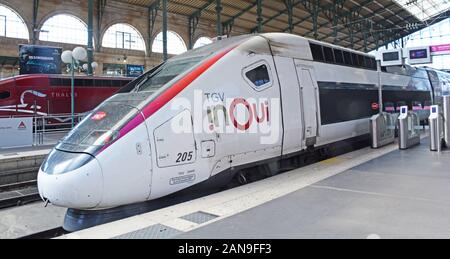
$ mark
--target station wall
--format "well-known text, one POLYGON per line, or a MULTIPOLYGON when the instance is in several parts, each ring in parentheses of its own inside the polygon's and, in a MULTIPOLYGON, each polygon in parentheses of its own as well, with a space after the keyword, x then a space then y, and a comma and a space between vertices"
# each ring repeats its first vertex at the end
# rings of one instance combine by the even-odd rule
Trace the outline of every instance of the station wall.
MULTIPOLYGON (((95 72, 98 74, 103 74, 103 64, 112 64, 123 65, 125 56, 127 64, 144 65, 147 70, 162 62, 162 54, 152 52, 151 48, 153 41, 162 29, 162 15, 159 11, 153 33, 149 34, 149 14, 147 8, 132 5, 112 0, 108 0, 104 12, 100 27, 98 23, 97 1, 95 1, 94 14, 94 59, 99 65, 95 72), (106 48, 102 47, 101 41, 107 29, 112 25, 118 23, 125 23, 130 25, 136 29, 143 37, 146 47, 146 51, 141 51, 122 49, 106 48)), ((18 57, 18 45, 23 44, 32 43, 33 33, 33 1, 13 0, 0 0, 0 4, 8 7, 16 12, 24 21, 28 29, 29 35, 29 40, 18 39, 5 37, 0 37, 0 56, 5 57, 18 57)), ((39 6, 37 18, 37 28, 40 29, 46 20, 58 14, 69 14, 77 17, 87 24, 88 18, 88 1, 82 0, 47 0, 43 1, 39 1, 39 6)), ((169 22, 168 29, 175 32, 181 36, 187 46, 189 41, 188 30, 188 18, 184 16, 169 13, 169 22)), ((215 26, 209 22, 200 21, 194 40, 203 37, 215 37, 215 26)), ((39 41, 39 32, 37 32, 35 44, 63 47, 63 50, 72 50, 76 45, 62 43, 39 41)), ((2 65, 0 77, 5 77, 6 73, 15 72, 10 68, 2 65)))

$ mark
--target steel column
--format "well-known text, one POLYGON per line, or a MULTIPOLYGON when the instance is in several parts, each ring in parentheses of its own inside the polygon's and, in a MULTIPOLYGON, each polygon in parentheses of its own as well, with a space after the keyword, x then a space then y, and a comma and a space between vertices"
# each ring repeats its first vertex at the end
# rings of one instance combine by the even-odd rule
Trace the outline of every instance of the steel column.
POLYGON ((101 50, 101 41, 102 25, 103 17, 106 5, 107 0, 98 0, 97 5, 97 28, 96 35, 97 40, 95 43, 97 52, 100 52, 101 50))
POLYGON ((162 0, 163 24, 163 58, 165 62, 168 58, 167 34, 168 30, 168 16, 167 1, 169 0, 162 0))
POLYGON ((201 19, 197 16, 193 17, 190 17, 189 20, 189 40, 189 49, 192 49, 194 44, 194 41, 195 33, 199 23, 199 19, 201 19))
POLYGON ((88 0, 88 44, 87 48, 88 60, 88 69, 87 74, 89 75, 93 75, 93 72, 92 63, 94 60, 93 36, 93 29, 94 23, 93 19, 94 9, 94 0, 88 0))
POLYGON ((262 1, 264 0, 257 0, 257 29, 258 33, 261 33, 263 29, 263 25, 262 8, 262 1))
POLYGON ((287 10, 288 18, 288 29, 289 33, 293 33, 294 28, 293 23, 293 9, 294 7, 293 0, 285 0, 284 2, 287 10))
POLYGON ((37 19, 39 7, 39 0, 34 0, 33 3, 33 16, 32 33, 32 44, 36 44, 38 37, 38 30, 37 19))
POLYGON ((221 14, 223 9, 222 5, 221 0, 216 0, 216 16, 217 14, 216 22, 217 32, 218 40, 221 40, 221 36, 223 35, 223 30, 222 21, 221 22, 222 15, 221 14))
POLYGON ((159 8, 160 8, 160 0, 157 0, 149 7, 148 12, 149 18, 148 16, 149 21, 148 28, 148 33, 147 52, 148 56, 150 56, 152 52, 152 46, 154 29, 155 29, 156 20, 159 8))

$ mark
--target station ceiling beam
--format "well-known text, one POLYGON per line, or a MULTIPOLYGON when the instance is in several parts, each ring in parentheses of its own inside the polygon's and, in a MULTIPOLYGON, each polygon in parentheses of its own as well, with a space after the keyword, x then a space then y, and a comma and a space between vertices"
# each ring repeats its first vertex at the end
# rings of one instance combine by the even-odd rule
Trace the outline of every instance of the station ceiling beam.
POLYGON ((189 39, 188 48, 191 49, 193 48, 195 33, 197 29, 202 12, 214 3, 217 0, 208 0, 208 2, 207 2, 188 17, 188 27, 189 39))
MULTIPOLYGON (((285 9, 270 17, 263 22, 262 21, 262 26, 263 26, 276 19, 279 17, 288 13, 288 8, 285 8, 285 9)), ((297 6, 306 0, 298 0, 292 3, 292 8, 296 7, 297 6)), ((256 32, 258 28, 256 27, 255 27, 250 31, 252 32, 256 32)))
POLYGON ((260 21, 257 17, 258 28, 262 28, 262 2, 264 0, 256 0, 247 7, 223 23, 223 28, 224 28, 227 35, 230 35, 233 26, 236 19, 237 19, 243 15, 248 12, 256 6, 257 6, 258 17, 261 17, 260 21))
POLYGON ((107 0, 98 0, 97 3, 97 30, 96 34, 97 38, 96 45, 96 50, 99 51, 100 51, 101 47, 101 37, 103 18, 104 14, 107 3, 107 0))
POLYGON ((151 4, 148 8, 148 34, 147 51, 148 55, 151 55, 152 49, 153 36, 155 29, 157 15, 160 8, 161 2, 162 1, 158 0, 151 4))

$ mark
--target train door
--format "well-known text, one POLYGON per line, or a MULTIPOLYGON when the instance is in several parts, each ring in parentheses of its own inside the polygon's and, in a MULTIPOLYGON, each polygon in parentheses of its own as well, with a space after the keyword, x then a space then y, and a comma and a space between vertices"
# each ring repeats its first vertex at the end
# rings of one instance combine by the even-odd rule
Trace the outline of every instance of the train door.
POLYGON ((304 65, 297 61, 295 62, 300 91, 300 101, 302 109, 303 125, 302 130, 303 140, 307 147, 314 146, 317 142, 317 138, 319 135, 319 92, 317 83, 315 79, 314 72, 312 68, 304 65))

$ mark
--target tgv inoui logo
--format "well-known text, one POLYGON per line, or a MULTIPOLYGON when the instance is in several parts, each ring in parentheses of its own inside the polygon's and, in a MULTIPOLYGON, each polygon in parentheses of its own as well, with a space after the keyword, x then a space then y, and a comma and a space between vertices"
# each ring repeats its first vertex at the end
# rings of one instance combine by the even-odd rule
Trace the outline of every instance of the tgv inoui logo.
POLYGON ((184 122, 176 121, 172 121, 172 127, 175 133, 186 133, 186 130, 192 127, 188 127, 185 123, 193 123, 193 127, 194 133, 221 134, 257 134, 261 135, 261 144, 274 144, 278 142, 280 137, 281 119, 280 99, 276 98, 261 98, 257 99, 253 98, 225 98, 225 93, 204 93, 200 90, 196 90, 194 94, 193 102, 187 98, 177 98, 172 101, 171 109, 177 111, 190 110, 192 115, 192 120, 184 119, 184 122))

